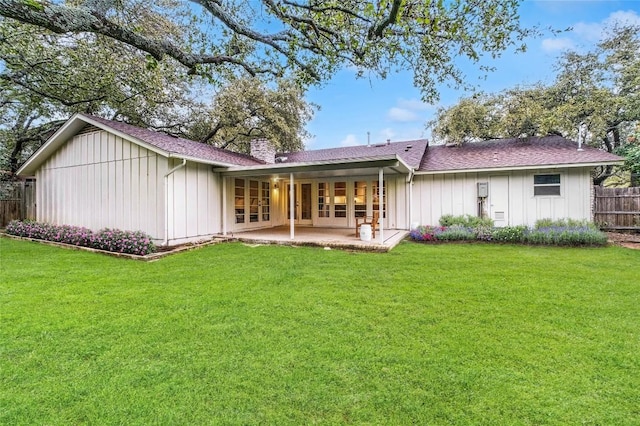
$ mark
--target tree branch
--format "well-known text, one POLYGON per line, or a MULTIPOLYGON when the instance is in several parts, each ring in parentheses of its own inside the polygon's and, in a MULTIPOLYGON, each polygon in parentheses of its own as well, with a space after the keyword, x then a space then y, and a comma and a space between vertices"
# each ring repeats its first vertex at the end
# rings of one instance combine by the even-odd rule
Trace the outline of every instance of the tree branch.
MULTIPOLYGON (((156 41, 121 26, 87 9, 48 3, 34 5, 34 3, 21 0, 0 0, 0 15, 11 18, 24 23, 40 26, 56 33, 77 33, 88 32, 100 34, 128 44, 148 53, 159 61, 165 56, 170 56, 189 69, 191 74, 196 74, 196 65, 201 64, 221 65, 226 63, 240 66, 253 77, 259 73, 269 73, 276 74, 272 70, 260 69, 253 66, 246 62, 228 55, 202 55, 187 53, 174 44, 168 41, 156 41)), ((191 0, 200 3, 204 3, 196 0, 191 0)))

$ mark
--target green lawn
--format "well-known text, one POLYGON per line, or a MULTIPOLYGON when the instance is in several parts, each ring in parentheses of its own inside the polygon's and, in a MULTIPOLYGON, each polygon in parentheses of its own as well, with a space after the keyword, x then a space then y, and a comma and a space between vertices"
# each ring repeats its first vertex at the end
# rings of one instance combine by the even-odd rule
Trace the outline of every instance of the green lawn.
POLYGON ((623 248, 581 249, 472 244, 422 245, 405 242, 386 255, 276 246, 248 247, 237 243, 212 246, 146 263, 0 238, 0 424, 366 424, 578 424, 611 425, 640 424, 640 252, 623 248))

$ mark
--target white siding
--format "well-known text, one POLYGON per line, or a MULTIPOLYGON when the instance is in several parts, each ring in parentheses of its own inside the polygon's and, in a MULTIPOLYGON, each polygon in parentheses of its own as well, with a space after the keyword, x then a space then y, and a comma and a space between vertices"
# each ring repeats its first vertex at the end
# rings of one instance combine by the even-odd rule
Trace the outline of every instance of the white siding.
MULTIPOLYGON (((168 177, 168 237, 170 245, 187 241, 193 241, 221 233, 221 213, 219 205, 221 198, 221 185, 219 175, 212 172, 211 166, 195 163, 187 163, 186 167, 179 168, 168 177)), ((181 160, 172 160, 170 167, 174 167, 181 164, 181 160)))
POLYGON ((95 230, 107 227, 125 230, 142 230, 156 239, 163 239, 164 215, 163 175, 167 170, 167 159, 104 131, 96 131, 74 136, 46 161, 37 172, 38 193, 37 198, 37 217, 39 221, 82 226, 95 230))
POLYGON ((534 225, 537 220, 545 218, 559 219, 566 218, 591 220, 590 198, 591 180, 589 168, 569 168, 567 169, 530 170, 497 173, 457 173, 433 175, 419 175, 414 177, 413 200, 413 216, 415 221, 423 225, 437 225, 441 216, 447 214, 459 215, 466 214, 477 216, 478 210, 476 191, 478 182, 489 182, 492 176, 507 176, 509 181, 508 208, 508 225, 534 225), (540 173, 559 173, 561 177, 561 196, 534 197, 533 189, 533 176, 540 173))

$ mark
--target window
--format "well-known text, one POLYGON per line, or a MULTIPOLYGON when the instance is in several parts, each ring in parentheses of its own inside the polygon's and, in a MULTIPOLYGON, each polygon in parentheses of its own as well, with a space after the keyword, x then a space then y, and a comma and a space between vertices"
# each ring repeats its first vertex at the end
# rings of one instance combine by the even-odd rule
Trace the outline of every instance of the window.
POLYGON ((534 175, 534 196, 557 196, 561 195, 560 186, 560 174, 542 174, 540 175, 534 175))

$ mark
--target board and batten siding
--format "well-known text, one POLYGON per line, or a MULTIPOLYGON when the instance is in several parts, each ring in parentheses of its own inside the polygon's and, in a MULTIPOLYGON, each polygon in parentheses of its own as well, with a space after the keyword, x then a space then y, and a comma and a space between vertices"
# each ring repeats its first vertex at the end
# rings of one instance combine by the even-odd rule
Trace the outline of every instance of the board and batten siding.
MULTIPOLYGON (((496 177, 506 177, 508 189, 507 205, 505 209, 507 216, 505 226, 525 225, 533 226, 537 220, 547 218, 557 219, 566 218, 592 220, 591 203, 591 168, 562 168, 503 172, 451 173, 444 174, 416 175, 414 179, 413 196, 413 220, 422 225, 438 225, 440 217, 447 214, 478 216, 477 182, 497 181, 496 177), (561 196, 534 196, 534 174, 557 174, 561 175, 561 196)), ((490 209, 488 200, 486 210, 490 209)), ((488 192, 491 196, 491 187, 488 192)))
MULTIPOLYGON (((220 202, 221 198, 221 179, 219 175, 212 172, 210 165, 188 162, 185 167, 179 168, 168 177, 168 239, 169 245, 202 239, 221 232, 221 219, 222 215, 220 202)), ((180 165, 182 161, 178 159, 171 159, 170 168, 180 165)))
POLYGON ((59 148, 39 169, 36 174, 38 186, 37 197, 37 219, 44 222, 82 226, 95 230, 108 227, 124 230, 142 230, 158 240, 164 238, 164 206, 163 177, 167 170, 167 159, 153 152, 105 131, 97 130, 77 135, 59 148))

